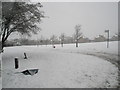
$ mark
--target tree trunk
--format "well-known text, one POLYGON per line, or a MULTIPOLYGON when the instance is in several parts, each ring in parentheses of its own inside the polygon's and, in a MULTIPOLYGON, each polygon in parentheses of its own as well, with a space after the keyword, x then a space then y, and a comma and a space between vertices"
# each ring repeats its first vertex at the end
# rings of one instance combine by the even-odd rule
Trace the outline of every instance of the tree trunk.
POLYGON ((5 41, 2 41, 1 50, 3 53, 3 49, 5 46, 5 41))
POLYGON ((6 28, 5 27, 4 32, 2 36, 2 51, 5 46, 5 42, 8 38, 11 33, 11 32, 6 31, 10 28, 6 28))
POLYGON ((63 47, 63 41, 61 44, 61 47, 63 47))
POLYGON ((5 46, 5 41, 6 41, 8 36, 4 39, 3 37, 2 42, 2 51, 5 46))
POLYGON ((76 41, 76 47, 78 47, 78 41, 76 41))

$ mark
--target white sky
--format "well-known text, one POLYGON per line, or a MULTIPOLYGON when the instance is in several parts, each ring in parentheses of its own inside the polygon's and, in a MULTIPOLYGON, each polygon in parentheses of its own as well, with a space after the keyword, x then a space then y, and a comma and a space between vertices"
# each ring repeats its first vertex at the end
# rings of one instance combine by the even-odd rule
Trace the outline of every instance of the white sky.
POLYGON ((67 35, 72 36, 73 32, 74 34, 75 28, 74 30, 75 25, 79 24, 82 25, 81 30, 82 31, 84 36, 92 39, 97 36, 101 34, 104 35, 106 35, 104 31, 107 29, 111 30, 110 31, 110 36, 111 36, 118 32, 118 3, 116 2, 42 2, 43 7, 42 9, 45 13, 46 16, 49 16, 49 18, 45 18, 43 19, 41 24, 39 25, 42 29, 42 31, 37 35, 33 35, 32 39, 37 39, 41 37, 41 35, 44 37, 48 38, 52 35, 54 34, 58 36, 62 33, 64 33, 67 35))

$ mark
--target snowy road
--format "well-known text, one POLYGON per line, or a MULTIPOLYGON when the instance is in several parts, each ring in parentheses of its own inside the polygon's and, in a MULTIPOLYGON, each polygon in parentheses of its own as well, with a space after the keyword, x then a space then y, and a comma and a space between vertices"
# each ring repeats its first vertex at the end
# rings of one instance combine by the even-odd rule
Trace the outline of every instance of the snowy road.
POLYGON ((2 66, 3 64, 2 81, 2 87, 5 88, 92 88, 96 87, 98 88, 112 87, 116 87, 118 82, 117 81, 117 76, 118 76, 117 72, 118 70, 116 66, 107 61, 93 56, 87 55, 83 55, 79 53, 73 53, 63 52, 59 50, 48 47, 44 47, 28 46, 30 47, 25 46, 23 47, 12 47, 6 48, 4 53, 3 55, 2 66), (31 68, 38 68, 39 70, 40 71, 36 74, 32 76, 26 76, 22 74, 15 74, 15 72, 19 72, 26 69, 30 69, 31 68), (14 67, 14 57, 18 57, 19 59, 20 66, 19 69, 15 70, 14 67), (28 59, 26 60, 22 59, 24 58, 23 55, 24 52, 26 52, 28 57, 28 59))

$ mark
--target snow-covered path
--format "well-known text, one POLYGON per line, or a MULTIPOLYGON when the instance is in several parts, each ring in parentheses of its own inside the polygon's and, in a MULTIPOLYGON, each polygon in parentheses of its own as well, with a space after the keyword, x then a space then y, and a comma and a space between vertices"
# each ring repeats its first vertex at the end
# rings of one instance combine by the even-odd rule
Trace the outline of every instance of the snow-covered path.
POLYGON ((76 53, 61 52, 60 50, 55 49, 48 47, 25 46, 23 47, 12 47, 6 48, 4 53, 3 56, 2 64, 3 68, 2 77, 2 87, 5 88, 72 88, 91 88, 98 87, 96 88, 103 87, 116 87, 118 82, 117 83, 117 79, 118 73, 117 75, 118 70, 117 67, 109 62, 93 56, 84 55, 76 53), (26 69, 30 69, 31 68, 38 68, 39 70, 40 71, 36 74, 32 76, 26 76, 22 74, 15 74, 15 72, 19 72, 26 69), (16 71, 14 68, 14 57, 16 57, 16 55, 19 59, 20 67, 16 71), (26 60, 22 59, 24 58, 23 55, 24 52, 26 52, 28 57, 28 59, 26 60))

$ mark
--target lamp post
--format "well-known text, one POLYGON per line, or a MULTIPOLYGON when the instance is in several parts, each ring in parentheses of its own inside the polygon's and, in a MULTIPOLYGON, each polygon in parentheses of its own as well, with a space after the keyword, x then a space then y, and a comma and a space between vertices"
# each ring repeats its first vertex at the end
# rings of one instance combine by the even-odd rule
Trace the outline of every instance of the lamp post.
POLYGON ((104 32, 108 34, 107 41, 107 49, 109 46, 109 30, 104 30, 106 31, 104 32))

